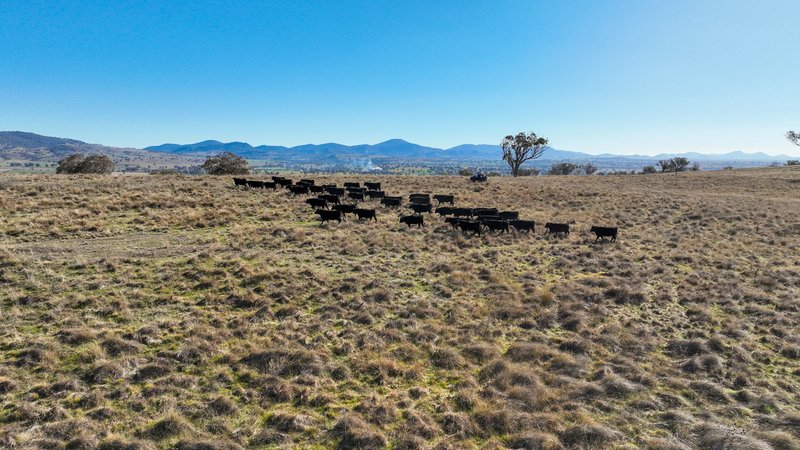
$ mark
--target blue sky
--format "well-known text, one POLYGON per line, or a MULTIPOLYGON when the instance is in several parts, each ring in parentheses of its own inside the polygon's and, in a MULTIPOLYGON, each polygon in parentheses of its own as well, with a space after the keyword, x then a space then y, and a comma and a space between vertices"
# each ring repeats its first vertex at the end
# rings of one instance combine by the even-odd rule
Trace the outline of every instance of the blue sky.
POLYGON ((800 131, 800 0, 545 1, 217 1, 0 1, 0 129, 29 131, 111 145, 141 147, 169 142, 188 143, 207 139, 281 145, 332 142, 358 144, 401 138, 429 146, 448 147, 463 143, 498 143, 504 135, 528 129, 548 137, 555 148, 593 153, 725 152, 734 150, 800 154, 782 135, 791 128, 800 131))

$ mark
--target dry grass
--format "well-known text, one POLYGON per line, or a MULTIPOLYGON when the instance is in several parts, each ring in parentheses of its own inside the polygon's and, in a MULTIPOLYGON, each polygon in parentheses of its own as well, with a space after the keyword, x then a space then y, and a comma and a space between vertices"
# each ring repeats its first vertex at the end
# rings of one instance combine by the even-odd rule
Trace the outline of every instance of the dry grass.
MULTIPOLYGON (((519 235, 463 237, 435 216, 427 216, 424 230, 398 224, 398 211, 378 209, 378 221, 318 225, 308 206, 284 192, 235 191, 227 177, 128 177, 0 176, 0 448, 217 449, 289 447, 394 448, 796 448, 800 437, 800 199, 797 189, 800 171, 778 168, 659 176, 503 178, 478 186, 456 177, 381 177, 386 191, 394 196, 420 192, 456 194, 458 205, 514 210, 538 223, 576 221, 569 239, 519 235), (621 227, 618 243, 594 244, 587 230, 592 224, 621 227)), ((356 176, 316 177, 338 185, 356 176)))

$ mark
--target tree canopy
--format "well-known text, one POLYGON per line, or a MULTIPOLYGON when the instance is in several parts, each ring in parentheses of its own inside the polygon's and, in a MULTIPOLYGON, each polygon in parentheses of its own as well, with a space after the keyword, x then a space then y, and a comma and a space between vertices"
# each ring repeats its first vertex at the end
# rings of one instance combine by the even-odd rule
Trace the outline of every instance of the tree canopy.
POLYGON ((501 143, 503 154, 503 159, 509 164, 513 176, 518 176, 520 167, 524 162, 540 157, 549 142, 546 138, 538 136, 533 132, 527 133, 521 132, 516 135, 509 135, 504 138, 501 143))
POLYGON ((201 167, 210 175, 240 175, 249 174, 249 165, 246 160, 230 152, 222 152, 216 155, 208 157, 201 167))
POLYGON ((665 160, 660 160, 658 163, 661 169, 661 171, 665 173, 674 172, 674 173, 686 171, 690 163, 688 159, 684 157, 676 157, 665 160))
POLYGON ((114 168, 114 163, 108 156, 102 155, 90 155, 85 157, 81 154, 74 154, 60 160, 56 169, 56 173, 63 174, 105 174, 113 172, 114 168))

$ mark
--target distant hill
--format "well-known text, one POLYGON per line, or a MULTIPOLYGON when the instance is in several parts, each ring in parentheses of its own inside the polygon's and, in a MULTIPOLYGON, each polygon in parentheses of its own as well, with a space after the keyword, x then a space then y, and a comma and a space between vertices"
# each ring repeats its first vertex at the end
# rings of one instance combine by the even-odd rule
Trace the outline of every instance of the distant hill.
POLYGON ((132 148, 120 148, 88 143, 74 139, 44 136, 29 132, 15 131, 0 131, 0 161, 56 162, 68 155, 77 153, 86 154, 100 154, 108 156, 117 164, 117 170, 136 171, 144 171, 154 169, 197 165, 202 163, 202 159, 197 157, 186 157, 174 154, 153 152, 145 150, 132 148))
MULTIPOLYGON (((132 171, 146 171, 154 169, 180 167, 187 168, 199 166, 206 156, 226 150, 248 159, 262 162, 260 167, 273 167, 333 170, 357 170, 361 167, 371 167, 373 159, 391 162, 395 167, 405 165, 410 162, 412 166, 424 165, 434 167, 468 166, 501 171, 506 168, 500 160, 501 151, 498 145, 478 144, 465 144, 446 149, 424 146, 396 138, 375 144, 345 145, 337 143, 308 144, 291 147, 263 145, 253 146, 245 142, 224 142, 209 140, 187 145, 171 143, 141 149, 112 147, 84 142, 79 140, 38 135, 34 133, 17 131, 1 131, 0 136, 0 162, 5 161, 8 166, 14 161, 53 162, 74 153, 107 155, 115 161, 119 170, 132 171)), ((785 155, 774 156, 761 153, 746 153, 738 151, 720 155, 695 153, 662 154, 657 156, 604 154, 598 155, 550 148, 531 166, 545 169, 556 161, 593 162, 602 170, 634 170, 672 156, 684 156, 694 162, 699 162, 704 169, 717 169, 728 166, 739 167, 763 166, 793 158, 785 155)))
MULTIPOLYGON (((393 139, 373 145, 365 144, 349 146, 337 143, 309 144, 292 147, 260 145, 255 146, 242 142, 233 142, 225 143, 214 140, 209 140, 187 145, 166 144, 144 148, 145 150, 178 154, 210 155, 222 151, 228 151, 249 159, 273 159, 279 156, 287 158, 322 159, 349 157, 385 157, 411 159, 476 160, 497 160, 500 156, 500 149, 498 145, 479 144, 465 144, 446 149, 422 146, 400 139, 393 139)), ((746 153, 738 151, 723 154, 680 153, 651 156, 641 155, 621 155, 607 154, 595 155, 579 152, 549 148, 542 154, 541 161, 586 161, 609 160, 655 161, 676 156, 684 156, 693 161, 785 161, 791 157, 784 155, 773 156, 762 153, 746 153)))

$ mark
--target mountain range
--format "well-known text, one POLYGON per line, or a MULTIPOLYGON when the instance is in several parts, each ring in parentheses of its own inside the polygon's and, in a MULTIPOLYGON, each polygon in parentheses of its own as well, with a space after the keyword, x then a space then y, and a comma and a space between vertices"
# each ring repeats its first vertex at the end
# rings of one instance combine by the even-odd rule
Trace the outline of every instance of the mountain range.
MULTIPOLYGON (((224 143, 213 139, 192 144, 166 144, 144 148, 149 151, 179 154, 208 155, 223 151, 227 151, 249 159, 273 159, 280 156, 326 159, 340 157, 381 157, 415 159, 472 160, 497 160, 500 156, 500 145, 476 144, 465 144, 445 149, 424 146, 399 139, 393 139, 373 145, 365 144, 349 146, 337 143, 309 144, 292 147, 263 145, 253 146, 244 142, 232 142, 224 143)), ((762 153, 747 153, 738 151, 722 154, 705 154, 693 152, 655 155, 624 155, 606 154, 594 155, 586 153, 548 148, 539 159, 553 161, 588 161, 604 159, 658 160, 678 156, 682 156, 694 161, 785 161, 790 156, 784 155, 773 156, 762 153)))
MULTIPOLYGON (((392 139, 377 144, 345 145, 336 143, 310 144, 291 147, 265 145, 253 146, 244 142, 224 142, 209 140, 191 144, 165 144, 142 149, 110 147, 97 144, 90 144, 79 140, 38 135, 34 133, 17 131, 0 131, 0 160, 55 161, 72 153, 105 154, 118 161, 135 161, 168 160, 197 162, 208 156, 225 150, 251 160, 301 160, 313 162, 317 161, 344 160, 354 158, 385 158, 415 160, 468 161, 497 161, 500 157, 499 145, 477 144, 465 144, 446 149, 424 146, 399 139, 392 139)), ((683 156, 693 161, 769 162, 774 161, 784 162, 792 157, 785 155, 770 155, 763 153, 747 153, 738 151, 722 154, 684 153, 649 155, 622 155, 606 154, 594 155, 586 153, 549 148, 542 154, 541 161, 569 161, 580 162, 587 161, 608 162, 612 160, 643 161, 654 161, 676 156, 683 156)))

